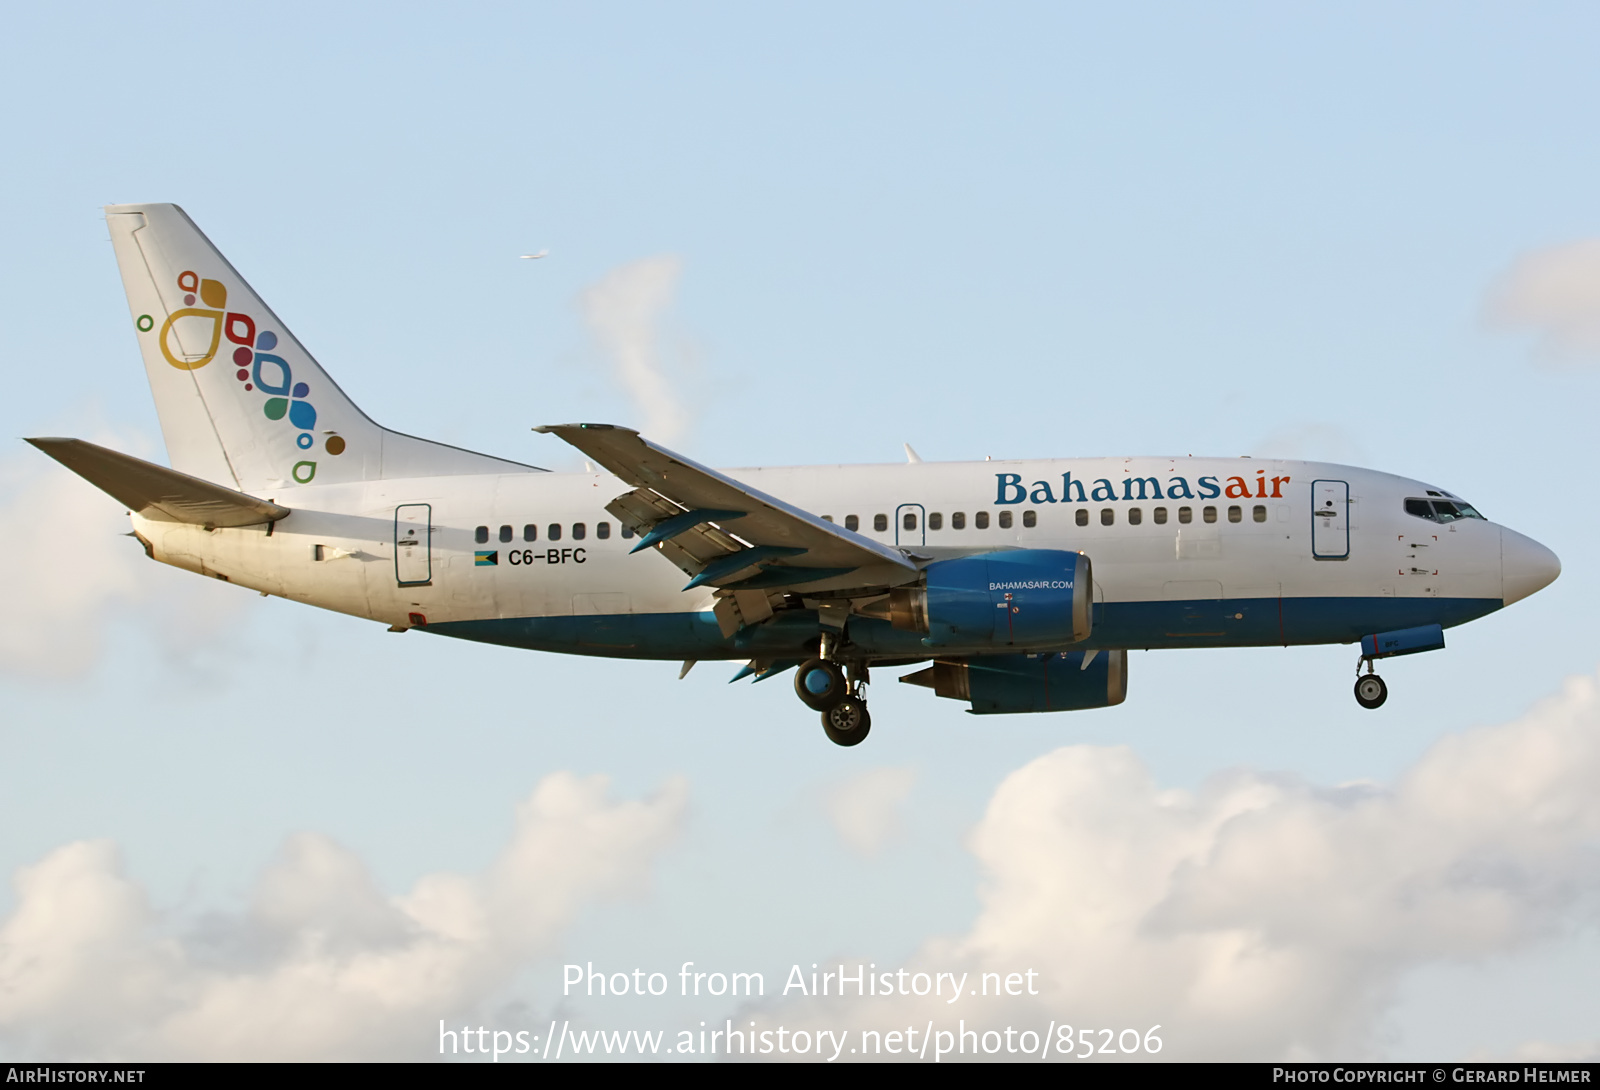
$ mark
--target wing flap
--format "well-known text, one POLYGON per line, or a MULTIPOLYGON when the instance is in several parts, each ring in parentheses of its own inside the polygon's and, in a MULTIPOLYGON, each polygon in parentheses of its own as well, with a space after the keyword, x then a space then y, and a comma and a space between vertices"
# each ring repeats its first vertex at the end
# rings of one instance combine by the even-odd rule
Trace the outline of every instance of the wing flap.
POLYGON ((26 441, 145 518, 210 527, 238 527, 270 523, 290 515, 290 509, 210 482, 78 439, 64 438, 31 438, 26 441))
MULTIPOLYGON (((647 488, 641 488, 616 498, 605 509, 641 537, 641 541, 633 551, 652 547, 689 576, 698 577, 709 563, 748 547, 744 542, 714 523, 696 522, 673 533, 671 524, 689 515, 682 506, 647 488)), ((726 513, 699 509, 706 516, 726 513)))
POLYGON ((632 429, 598 423, 544 426, 534 430, 559 436, 634 488, 609 504, 607 509, 691 577, 691 585, 777 589, 804 584, 810 591, 832 591, 906 583, 917 576, 917 564, 898 550, 849 531, 644 439, 632 429), (740 564, 735 555, 748 552, 749 563, 740 564))

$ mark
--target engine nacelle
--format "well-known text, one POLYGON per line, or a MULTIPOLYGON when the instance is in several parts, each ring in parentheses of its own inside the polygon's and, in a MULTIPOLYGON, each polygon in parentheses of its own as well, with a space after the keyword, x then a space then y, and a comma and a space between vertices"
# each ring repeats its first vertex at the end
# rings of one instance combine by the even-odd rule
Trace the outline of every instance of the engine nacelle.
POLYGON ((1093 589, 1090 559, 1081 553, 1053 550, 1007 550, 935 562, 926 568, 918 585, 893 589, 890 598, 890 622, 898 629, 924 633, 926 645, 983 648, 1022 647, 1056 648, 1085 640, 1091 633, 1093 589))
POLYGON ((971 714, 1003 714, 1079 710, 1107 707, 1123 703, 1127 689, 1127 651, 1121 650, 1030 655, 1000 655, 976 657, 959 661, 936 661, 931 667, 899 679, 903 682, 932 688, 939 697, 969 701, 971 714))

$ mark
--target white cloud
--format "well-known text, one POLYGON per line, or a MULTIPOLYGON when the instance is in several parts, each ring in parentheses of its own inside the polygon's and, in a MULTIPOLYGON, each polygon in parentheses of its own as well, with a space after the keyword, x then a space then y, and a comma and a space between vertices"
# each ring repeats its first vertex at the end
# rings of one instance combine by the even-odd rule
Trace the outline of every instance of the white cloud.
POLYGON ((7 623, 0 625, 0 669, 37 676, 60 677, 78 675, 97 655, 104 621, 110 610, 138 599, 142 588, 134 568, 146 562, 136 541, 118 536, 128 532, 128 523, 116 501, 52 463, 41 453, 29 451, 28 456, 10 458, 0 469, 0 525, 7 527, 0 539, 0 569, 8 573, 7 623))
POLYGON ((483 873, 425 875, 404 897, 385 898, 357 857, 321 835, 292 837, 259 883, 248 913, 216 918, 182 939, 164 934, 142 891, 121 873, 115 847, 106 841, 72 843, 17 874, 17 910, 0 925, 0 1041, 28 1059, 296 1060, 424 1057, 435 1051, 438 1019, 453 1021, 490 1001, 530 957, 548 950, 587 902, 642 892, 653 860, 683 827, 687 795, 685 782, 672 780, 653 799, 609 801, 606 780, 562 773, 547 777, 519 808, 510 843, 483 873))
MULTIPOLYGON (((31 448, 0 463, 0 522, 7 530, 0 538, 0 569, 9 573, 5 624, 0 626, 0 672, 35 679, 63 679, 81 676, 96 662, 109 624, 140 606, 138 622, 162 647, 169 658, 181 662, 215 648, 250 599, 242 590, 186 574, 152 594, 163 572, 144 555, 120 503, 31 448)), ((139 445, 97 436, 96 442, 122 448, 139 445)))
POLYGON ((1553 363, 1600 363, 1600 239, 1592 239, 1526 254, 1508 270, 1490 292, 1484 306, 1485 318, 1493 324, 1530 328, 1538 334, 1536 356, 1553 363))
POLYGON ((928 941, 911 961, 928 971, 1040 973, 1037 999, 965 998, 953 1006, 929 1000, 809 1000, 773 1011, 788 1024, 886 1026, 922 1024, 1045 1028, 1051 1022, 1142 1031, 1161 1023, 1165 1059, 1339 1059, 1382 1054, 1386 1014, 1400 977, 1417 966, 1514 952, 1573 932, 1594 918, 1600 891, 1600 792, 1600 678, 1582 677, 1514 723, 1444 737, 1393 785, 1355 784, 1323 789, 1293 777, 1234 770, 1194 792, 1161 790, 1132 750, 1073 746, 1037 759, 1003 781, 969 843, 985 873, 979 915, 965 935, 928 941))
POLYGON ((917 776, 912 768, 882 768, 863 773, 844 782, 830 792, 825 802, 825 812, 843 842, 853 851, 864 856, 874 856, 901 834, 900 812, 917 776))
POLYGON ((641 430, 647 437, 668 444, 683 436, 689 422, 689 414, 663 367, 660 322, 673 300, 682 267, 680 259, 671 254, 643 259, 618 267, 579 295, 580 307, 594 337, 610 357, 623 388, 635 404, 641 420, 641 430))

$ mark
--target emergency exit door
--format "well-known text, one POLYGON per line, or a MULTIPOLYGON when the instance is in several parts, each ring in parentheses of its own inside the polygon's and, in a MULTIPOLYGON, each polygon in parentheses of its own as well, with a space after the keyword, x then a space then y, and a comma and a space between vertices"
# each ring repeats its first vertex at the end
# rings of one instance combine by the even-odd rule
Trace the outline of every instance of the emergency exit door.
POLYGON ((920 504, 901 504, 896 508, 894 529, 896 546, 919 547, 926 545, 926 514, 924 506, 920 504))

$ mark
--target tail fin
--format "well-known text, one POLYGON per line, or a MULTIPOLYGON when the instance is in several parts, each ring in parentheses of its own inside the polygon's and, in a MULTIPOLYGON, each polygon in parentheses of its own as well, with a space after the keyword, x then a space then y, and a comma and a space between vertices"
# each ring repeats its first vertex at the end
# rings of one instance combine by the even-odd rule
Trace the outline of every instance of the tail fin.
POLYGON ((107 206, 106 216, 172 466, 182 472, 248 492, 312 483, 341 483, 388 478, 535 471, 531 467, 388 431, 370 420, 347 397, 178 206, 169 204, 107 206))

